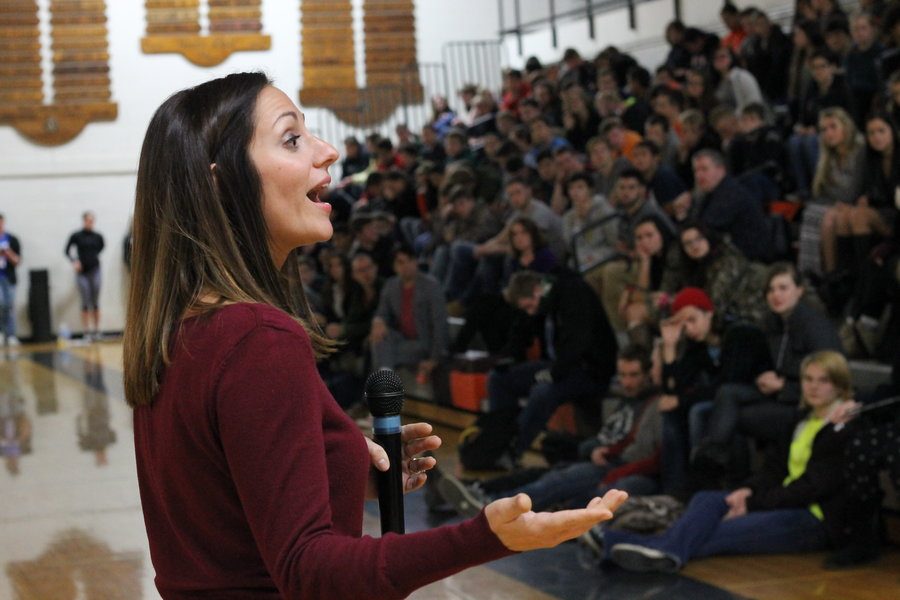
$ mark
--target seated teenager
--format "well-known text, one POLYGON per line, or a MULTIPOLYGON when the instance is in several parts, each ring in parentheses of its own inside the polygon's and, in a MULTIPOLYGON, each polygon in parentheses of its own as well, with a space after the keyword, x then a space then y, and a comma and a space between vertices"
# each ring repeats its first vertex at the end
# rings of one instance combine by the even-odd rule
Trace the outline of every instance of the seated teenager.
POLYGON ((551 273, 558 270, 561 265, 559 259, 547 245, 537 225, 530 219, 526 217, 519 217, 512 222, 508 230, 511 255, 507 260, 504 278, 505 282, 513 273, 524 270, 529 270, 539 273, 551 273))
POLYGON ((689 287, 678 292, 671 305, 672 316, 660 323, 662 341, 659 358, 662 364, 662 395, 659 408, 663 413, 663 429, 662 484, 667 493, 680 496, 693 485, 688 479, 687 462, 691 448, 698 445, 703 429, 703 420, 718 389, 726 384, 751 384, 770 364, 764 333, 757 327, 743 323, 725 324, 716 317, 718 308, 704 291, 698 288, 689 287))
POLYGON ((566 180, 565 188, 571 207, 562 217, 563 235, 566 247, 570 249, 570 263, 573 268, 583 273, 615 256, 617 252, 614 243, 618 230, 614 209, 605 196, 594 193, 593 180, 588 172, 581 172, 573 175, 566 180))
POLYGON ((595 295, 580 277, 562 272, 556 276, 543 276, 532 271, 519 271, 513 275, 505 291, 506 301, 521 311, 510 332, 508 347, 503 354, 511 359, 491 371, 488 378, 488 399, 491 412, 505 411, 518 421, 518 431, 511 458, 515 461, 529 448, 559 405, 565 402, 573 402, 587 413, 595 413, 596 398, 604 393, 614 372, 617 343, 606 316, 595 295), (535 334, 542 349, 540 359, 526 360, 527 349, 532 346, 535 334), (519 402, 521 397, 528 397, 525 406, 520 411, 519 402))
POLYGON ((753 103, 741 110, 739 123, 740 131, 728 149, 729 162, 734 176, 741 177, 751 173, 767 177, 782 190, 788 189, 786 170, 789 163, 784 141, 776 127, 767 124, 767 110, 763 104, 753 103))
POLYGON ((653 141, 645 140, 635 146, 633 153, 633 162, 634 166, 644 178, 653 198, 662 209, 669 211, 669 206, 676 198, 688 189, 672 168, 662 162, 662 156, 659 148, 653 141))
POLYGON ((421 377, 427 379, 446 354, 449 342, 445 301, 439 283, 432 277, 419 271, 414 253, 409 248, 401 247, 394 251, 394 270, 396 275, 387 281, 381 291, 379 304, 374 317, 370 334, 373 368, 395 368, 403 365, 411 368, 421 377))
MULTIPOLYGON (((635 247, 636 279, 633 285, 628 286, 622 294, 619 303, 619 314, 626 324, 629 335, 645 326, 654 325, 658 317, 659 304, 665 297, 662 287, 663 276, 666 271, 675 271, 680 269, 681 252, 676 238, 658 218, 651 215, 639 220, 634 230, 635 247)), ((648 340, 644 338, 638 340, 632 337, 633 342, 649 346, 648 340)))
POLYGON ((682 253, 681 259, 674 268, 664 271, 661 286, 663 291, 673 294, 683 287, 698 287, 705 291, 719 310, 722 319, 739 320, 760 324, 766 312, 763 296, 765 272, 763 266, 749 261, 730 243, 721 239, 716 233, 704 225, 694 222, 689 222, 682 227, 679 238, 682 253))

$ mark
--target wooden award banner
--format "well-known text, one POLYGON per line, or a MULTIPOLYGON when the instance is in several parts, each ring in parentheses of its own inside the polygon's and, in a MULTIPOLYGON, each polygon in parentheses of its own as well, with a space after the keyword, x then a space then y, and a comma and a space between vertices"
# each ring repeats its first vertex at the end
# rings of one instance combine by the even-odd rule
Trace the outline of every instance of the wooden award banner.
POLYGON ((298 95, 303 106, 328 108, 345 123, 362 127, 380 123, 402 105, 422 103, 423 91, 418 71, 413 0, 364 0, 363 20, 366 78, 367 85, 364 89, 357 88, 351 0, 301 0, 301 39, 303 74, 303 86, 298 95))
POLYGON ((143 53, 179 53, 196 65, 206 67, 218 65, 234 52, 268 50, 271 46, 271 36, 262 34, 260 0, 208 0, 209 34, 202 34, 200 23, 200 0, 146 0, 147 22, 146 35, 141 42, 143 53))
POLYGON ((4 0, 0 12, 0 124, 11 125, 24 136, 37 143, 48 145, 58 145, 70 141, 91 121, 114 120, 117 116, 117 104, 111 101, 105 0, 50 0, 50 17, 53 101, 47 104, 43 89, 39 14, 36 0, 4 0))

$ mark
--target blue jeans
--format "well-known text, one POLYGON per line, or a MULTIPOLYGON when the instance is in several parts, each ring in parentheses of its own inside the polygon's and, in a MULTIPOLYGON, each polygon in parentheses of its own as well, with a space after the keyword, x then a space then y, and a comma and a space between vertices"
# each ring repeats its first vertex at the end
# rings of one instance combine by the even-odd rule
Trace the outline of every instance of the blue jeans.
POLYGON ((423 360, 429 357, 430 352, 419 339, 408 339, 397 330, 389 329, 384 339, 371 345, 372 369, 379 369, 384 368, 393 369, 401 366, 416 367, 423 360))
POLYGON ((535 481, 505 492, 503 496, 513 496, 519 493, 527 493, 531 498, 534 511, 543 511, 560 504, 570 507, 583 507, 593 498, 600 495, 613 488, 625 491, 630 495, 646 495, 656 493, 658 486, 654 478, 643 475, 632 475, 621 478, 608 487, 601 482, 608 472, 622 465, 622 460, 615 459, 605 466, 598 466, 589 461, 575 463, 565 467, 551 470, 535 481))
POLYGON ((707 434, 710 415, 714 410, 714 402, 710 401, 700 401, 691 406, 688 413, 689 440, 691 449, 697 447, 707 434))
POLYGON ((449 256, 449 263, 444 284, 444 290, 448 301, 458 300, 466 303, 480 293, 490 293, 499 291, 500 282, 503 272, 503 267, 505 255, 488 255, 479 259, 474 256, 475 243, 463 241, 455 241, 450 245, 449 256))
POLYGON ((797 188, 797 192, 802 195, 808 196, 810 192, 810 186, 817 166, 819 151, 818 136, 814 134, 793 134, 788 141, 788 149, 792 172, 797 188))
POLYGON ((663 534, 651 536, 607 529, 604 536, 604 548, 607 559, 612 547, 620 543, 634 544, 659 550, 677 559, 683 567, 690 559, 720 555, 792 553, 818 551, 826 547, 826 533, 824 525, 805 508, 769 510, 750 512, 743 516, 722 521, 729 509, 725 501, 728 491, 704 491, 696 494, 689 503, 684 514, 663 534))
POLYGON ((429 269, 429 273, 444 285, 447 278, 450 262, 450 246, 443 244, 436 247, 433 252, 431 258, 431 264, 429 269))
POLYGON ((508 370, 502 372, 494 370, 490 372, 487 385, 490 410, 494 411, 518 408, 520 398, 527 397, 527 402, 518 416, 518 433, 515 449, 516 456, 520 456, 529 448, 559 405, 567 401, 589 400, 602 391, 597 381, 582 369, 574 368, 562 379, 551 383, 535 382, 534 377, 537 372, 550 367, 550 363, 545 361, 534 361, 511 366, 508 370))
POLYGON ((542 511, 558 504, 570 501, 580 500, 585 497, 594 497, 597 493, 598 487, 609 470, 620 465, 621 461, 615 461, 611 464, 604 466, 598 466, 589 461, 575 463, 563 468, 552 469, 537 480, 510 491, 504 495, 513 496, 520 492, 528 494, 532 500, 534 511, 542 511))
POLYGON ((729 444, 738 429, 739 418, 743 408, 750 405, 766 401, 767 397, 759 391, 754 384, 728 383, 722 385, 716 393, 715 406, 709 418, 708 437, 710 442, 718 444, 729 444))
POLYGON ((0 326, 6 336, 15 336, 16 332, 15 315, 15 296, 16 286, 10 283, 5 276, 0 276, 0 326))

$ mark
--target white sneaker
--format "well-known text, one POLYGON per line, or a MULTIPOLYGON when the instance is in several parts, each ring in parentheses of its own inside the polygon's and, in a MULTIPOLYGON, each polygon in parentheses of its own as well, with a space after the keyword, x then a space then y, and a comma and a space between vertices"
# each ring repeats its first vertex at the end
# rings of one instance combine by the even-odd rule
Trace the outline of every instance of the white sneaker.
POLYGON ((21 345, 21 344, 17 337, 13 335, 6 337, 6 345, 10 347, 17 347, 21 345))

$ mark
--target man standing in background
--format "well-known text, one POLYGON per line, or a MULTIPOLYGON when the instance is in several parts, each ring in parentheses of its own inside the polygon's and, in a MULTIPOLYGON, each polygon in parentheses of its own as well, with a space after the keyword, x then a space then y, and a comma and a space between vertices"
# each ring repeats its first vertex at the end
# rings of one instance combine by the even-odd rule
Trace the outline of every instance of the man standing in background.
POLYGON ((81 300, 82 310, 81 314, 84 336, 85 340, 90 341, 101 338, 100 327, 99 298, 101 283, 101 274, 99 256, 104 247, 104 238, 94 230, 95 216, 93 212, 87 211, 82 215, 83 221, 83 228, 70 236, 64 251, 67 258, 71 261, 76 273, 76 280, 81 300), (73 246, 76 251, 74 258, 71 253, 73 246))
POLYGON ((15 309, 16 269, 21 259, 20 241, 13 235, 8 233, 5 229, 5 217, 0 213, 0 326, 3 330, 5 346, 19 346, 19 341, 16 336, 15 309))

